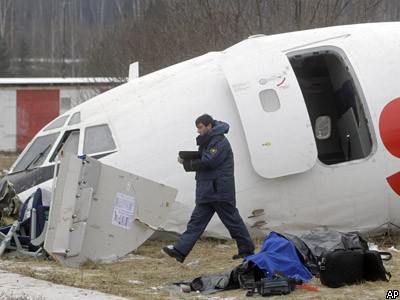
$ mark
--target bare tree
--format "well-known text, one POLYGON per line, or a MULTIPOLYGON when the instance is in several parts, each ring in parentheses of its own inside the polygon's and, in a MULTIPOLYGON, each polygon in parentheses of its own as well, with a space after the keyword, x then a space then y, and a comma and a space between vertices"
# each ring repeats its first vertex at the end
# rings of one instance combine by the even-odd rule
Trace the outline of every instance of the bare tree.
POLYGON ((32 59, 39 61, 52 60, 47 64, 43 63, 37 64, 34 75, 59 76, 63 73, 68 76, 97 75, 126 77, 129 63, 139 60, 141 64, 141 73, 144 74, 210 51, 219 51, 254 34, 271 34, 327 26, 356 23, 400 20, 400 1, 396 0, 232 0, 226 1, 212 0, 59 0, 0 0, 0 33, 9 47, 12 58, 16 59, 20 40, 24 35, 32 59), (65 62, 86 60, 87 63, 70 64, 65 62))
POLYGON ((3 38, 5 35, 7 16, 10 8, 11 2, 12 0, 4 0, 0 1, 0 34, 3 38))

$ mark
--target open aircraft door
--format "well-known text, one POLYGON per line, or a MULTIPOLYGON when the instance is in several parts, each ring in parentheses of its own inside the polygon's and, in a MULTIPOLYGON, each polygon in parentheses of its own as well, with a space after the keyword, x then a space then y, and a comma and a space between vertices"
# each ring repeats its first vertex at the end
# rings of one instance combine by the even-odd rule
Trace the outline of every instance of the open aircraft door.
POLYGON ((282 52, 274 51, 254 51, 246 56, 242 54, 234 55, 228 54, 223 63, 223 69, 234 98, 246 137, 253 167, 258 174, 266 178, 274 178, 306 171, 313 167, 317 158, 317 148, 309 116, 299 84, 287 57, 282 52))

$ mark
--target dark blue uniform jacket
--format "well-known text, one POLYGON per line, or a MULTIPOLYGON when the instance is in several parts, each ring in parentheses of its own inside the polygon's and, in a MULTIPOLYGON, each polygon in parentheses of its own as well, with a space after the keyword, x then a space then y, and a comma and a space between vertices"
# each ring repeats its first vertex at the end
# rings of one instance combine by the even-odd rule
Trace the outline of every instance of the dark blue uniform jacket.
POLYGON ((196 171, 196 203, 202 203, 214 201, 228 201, 235 205, 234 161, 233 153, 229 142, 224 135, 229 132, 229 126, 226 122, 216 121, 215 126, 203 136, 197 136, 197 143, 201 155, 201 159, 184 160, 183 164, 186 171, 196 171))

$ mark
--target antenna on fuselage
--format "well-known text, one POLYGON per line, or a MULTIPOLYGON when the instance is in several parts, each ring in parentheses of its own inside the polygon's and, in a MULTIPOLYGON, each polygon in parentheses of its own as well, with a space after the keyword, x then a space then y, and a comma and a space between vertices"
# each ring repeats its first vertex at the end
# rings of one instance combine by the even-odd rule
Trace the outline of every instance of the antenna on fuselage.
POLYGON ((138 78, 139 76, 139 62, 135 62, 131 64, 130 63, 129 70, 129 74, 128 81, 131 81, 138 78))

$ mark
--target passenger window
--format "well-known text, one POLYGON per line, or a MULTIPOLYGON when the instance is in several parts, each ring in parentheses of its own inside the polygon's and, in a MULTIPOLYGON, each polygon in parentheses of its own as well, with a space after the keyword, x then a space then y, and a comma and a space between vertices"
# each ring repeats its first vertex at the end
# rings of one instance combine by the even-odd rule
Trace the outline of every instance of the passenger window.
POLYGON ((278 94, 277 94, 275 90, 271 89, 267 89, 262 91, 259 93, 260 100, 262 107, 265 112, 272 112, 277 111, 281 107, 278 94))
POLYGON ((79 138, 79 130, 74 130, 76 131, 66 131, 63 136, 56 148, 50 159, 50 162, 54 162, 58 154, 61 150, 75 154, 78 154, 79 138))
POLYGON ((111 132, 107 124, 93 126, 85 128, 85 133, 83 153, 86 154, 91 154, 96 153, 113 150, 116 148, 111 132))
POLYGON ((314 129, 315 127, 315 137, 319 140, 323 140, 328 139, 331 135, 331 118, 328 116, 320 116, 316 119, 314 129))
POLYGON ((16 172, 25 170, 42 165, 49 152, 60 133, 54 133, 45 136, 41 136, 35 139, 32 144, 21 159, 17 164, 13 170, 13 172, 16 172))

